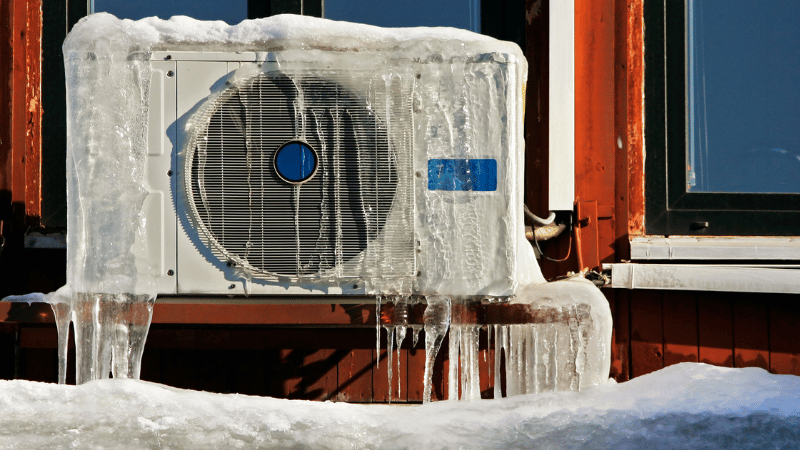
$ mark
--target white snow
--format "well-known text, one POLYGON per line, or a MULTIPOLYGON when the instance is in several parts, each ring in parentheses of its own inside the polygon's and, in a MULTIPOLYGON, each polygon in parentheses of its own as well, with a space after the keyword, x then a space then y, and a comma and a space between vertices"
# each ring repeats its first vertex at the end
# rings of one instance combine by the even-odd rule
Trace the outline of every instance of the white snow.
POLYGON ((511 398, 470 402, 443 402, 411 406, 366 405, 288 400, 187 391, 151 383, 126 379, 96 380, 78 387, 22 381, 0 381, 0 448, 24 449, 29 448, 331 448, 580 448, 601 449, 796 448, 800 443, 800 376, 772 375, 758 368, 730 369, 686 362, 621 384, 609 382, 585 391, 521 395, 511 398))
POLYGON ((514 43, 497 41, 493 38, 461 29, 446 27, 385 28, 375 26, 303 16, 284 14, 261 19, 247 20, 233 26, 221 21, 203 21, 184 16, 175 16, 167 20, 151 17, 135 21, 117 18, 107 13, 98 13, 86 17, 78 23, 65 42, 65 49, 85 49, 88 42, 100 51, 175 50, 273 51, 289 47, 295 48, 346 51, 381 51, 420 46, 427 51, 442 51, 442 45, 453 45, 445 52, 471 53, 476 52, 498 51, 498 45, 502 47, 500 51, 519 54, 519 48, 514 43))

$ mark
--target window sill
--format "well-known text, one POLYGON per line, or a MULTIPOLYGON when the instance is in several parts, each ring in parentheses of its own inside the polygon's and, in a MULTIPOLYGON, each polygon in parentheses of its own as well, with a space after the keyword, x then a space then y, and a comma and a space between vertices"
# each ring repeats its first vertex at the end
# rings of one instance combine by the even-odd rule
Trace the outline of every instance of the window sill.
POLYGON ((611 288, 677 290, 732 292, 782 293, 794 294, 800 293, 800 265, 709 265, 687 264, 650 264, 621 263, 617 264, 604 264, 604 270, 611 270, 611 288))
POLYGON ((734 237, 690 237, 686 236, 668 237, 654 236, 633 238, 630 242, 631 250, 631 260, 702 260, 706 261, 723 260, 762 260, 783 261, 800 260, 800 237, 754 237, 750 238, 734 237))

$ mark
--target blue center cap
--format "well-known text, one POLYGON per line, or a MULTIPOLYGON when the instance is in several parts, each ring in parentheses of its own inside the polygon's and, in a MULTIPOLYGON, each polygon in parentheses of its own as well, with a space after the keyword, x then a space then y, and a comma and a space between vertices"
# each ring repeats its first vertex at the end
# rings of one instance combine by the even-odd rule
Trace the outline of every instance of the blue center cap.
POLYGON ((316 153, 307 143, 300 141, 289 141, 281 146, 277 151, 274 158, 274 167, 280 178, 289 183, 296 184, 301 184, 311 179, 314 175, 318 166, 318 158, 316 153))

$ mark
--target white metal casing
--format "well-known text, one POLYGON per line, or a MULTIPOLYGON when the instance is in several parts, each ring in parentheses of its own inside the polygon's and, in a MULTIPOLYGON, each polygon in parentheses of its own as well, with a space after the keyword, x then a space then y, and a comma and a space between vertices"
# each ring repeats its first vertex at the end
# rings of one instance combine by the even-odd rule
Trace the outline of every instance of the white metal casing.
MULTIPOLYGON (((415 271, 410 274, 414 293, 460 295, 511 295, 518 285, 536 281, 541 277, 529 245, 524 238, 524 227, 521 211, 523 166, 523 149, 521 123, 521 79, 512 55, 494 55, 489 63, 501 65, 505 84, 498 89, 505 97, 481 113, 499 115, 502 126, 494 128, 491 147, 467 148, 454 136, 463 125, 452 125, 452 111, 420 115, 418 109, 438 108, 433 95, 437 84, 445 82, 446 75, 433 64, 418 65, 413 72, 423 75, 414 81, 413 150, 415 271), (497 190, 489 192, 441 192, 428 189, 428 165, 432 158, 496 159, 497 163, 497 190)), ((181 206, 179 180, 182 175, 181 155, 187 139, 185 123, 237 70, 277 64, 273 55, 265 53, 182 52, 154 52, 151 57, 152 74, 150 87, 148 174, 150 193, 144 207, 146 222, 146 255, 141 255, 151 264, 161 295, 230 295, 361 294, 368 292, 373 280, 348 278, 340 280, 257 279, 252 282, 242 282, 240 276, 213 264, 199 252, 176 212, 181 206)))

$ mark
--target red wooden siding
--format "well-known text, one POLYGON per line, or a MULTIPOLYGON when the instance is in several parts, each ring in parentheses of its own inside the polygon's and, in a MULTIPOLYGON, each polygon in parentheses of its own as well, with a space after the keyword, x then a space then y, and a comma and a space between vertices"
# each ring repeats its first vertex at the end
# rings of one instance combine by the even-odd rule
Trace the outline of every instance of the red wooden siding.
MULTIPOLYGON (((201 307, 171 303, 158 303, 142 366, 142 378, 185 388, 299 398, 374 402, 388 401, 386 344, 384 330, 379 353, 375 348, 374 307, 367 305, 287 305, 266 308, 258 305, 205 305, 201 307)), ((546 255, 565 261, 539 260, 544 274, 548 278, 629 258, 629 236, 644 235, 643 46, 642 0, 575 0, 575 93, 576 103, 575 158, 577 230, 541 244, 546 255)), ((611 376, 621 381, 688 360, 730 367, 758 366, 776 373, 800 374, 800 296, 794 295, 604 289, 614 317, 611 376)), ((0 169, 0 200, 16 205, 15 224, 34 221, 40 213, 40 62, 41 0, 11 0, 0 5, 0 169)), ((548 147, 548 1, 526 0, 526 51, 530 66, 526 95, 526 202, 537 214, 546 215, 548 147)), ((56 379, 55 331, 49 309, 0 303, 0 377, 52 381, 56 379)), ((20 242, 10 240, 2 255, 2 294, 55 290, 65 279, 63 256, 23 250, 20 242)), ((401 350, 401 401, 421 401, 425 361, 424 334, 412 349, 410 331, 401 350)), ((433 382, 433 399, 447 397, 448 343, 445 339, 436 361, 433 382)), ((493 357, 481 332, 482 397, 493 396, 493 357)), ((513 313, 483 312, 483 319, 519 320, 513 313)), ((1 215, 8 229, 10 212, 1 215)))
POLYGON ((4 1, 0 7, 0 87, 0 163, 0 190, 9 196, 5 199, 22 207, 23 214, 30 221, 37 221, 41 213, 41 120, 42 112, 40 99, 41 89, 41 29, 42 23, 41 0, 24 1, 4 1))

